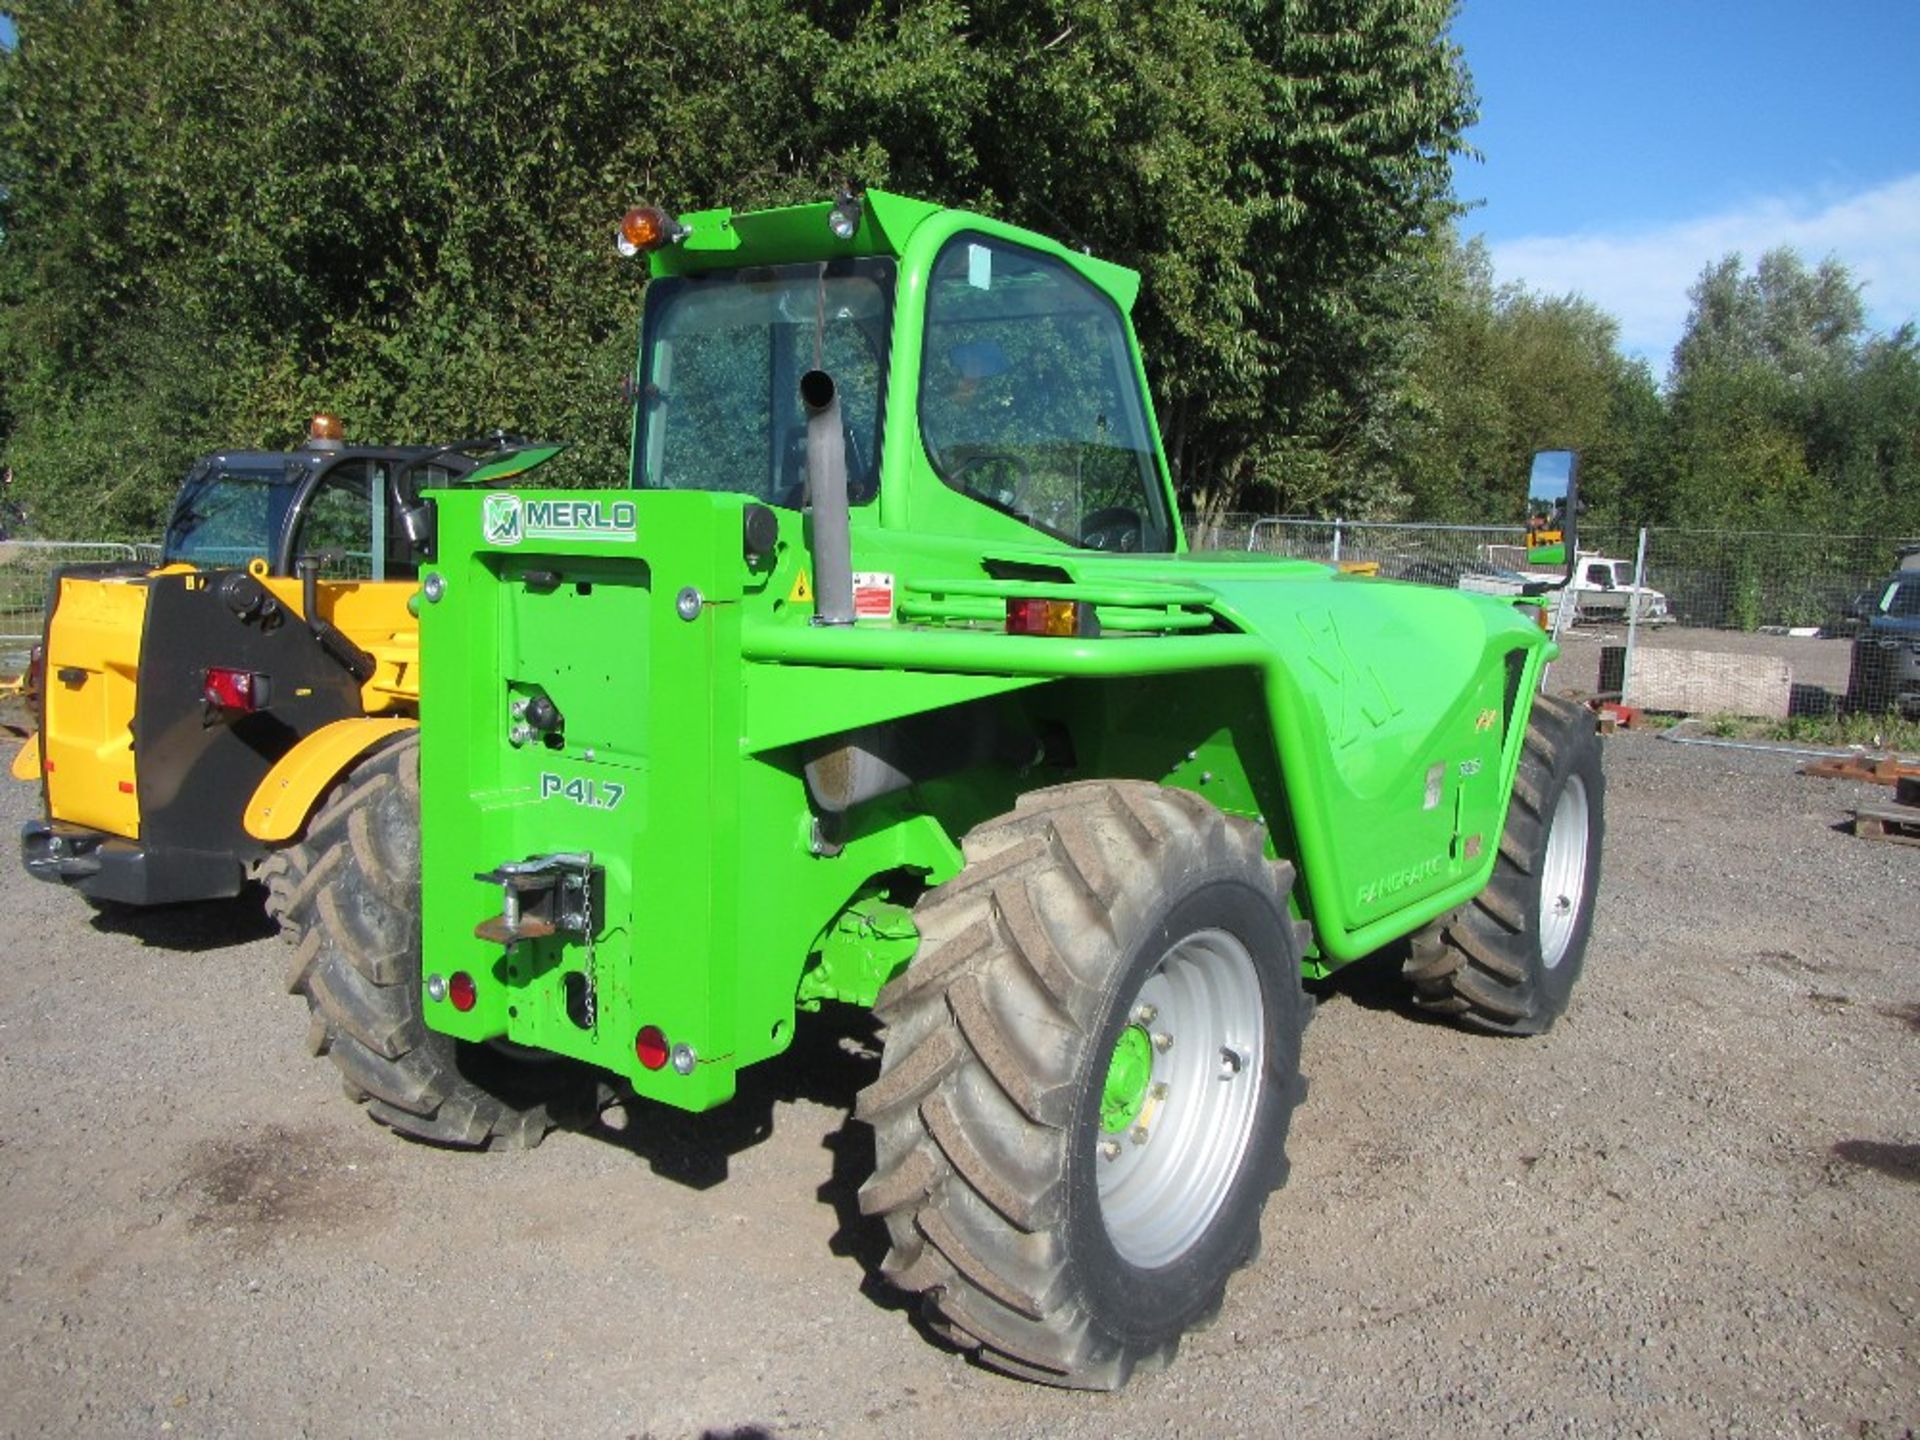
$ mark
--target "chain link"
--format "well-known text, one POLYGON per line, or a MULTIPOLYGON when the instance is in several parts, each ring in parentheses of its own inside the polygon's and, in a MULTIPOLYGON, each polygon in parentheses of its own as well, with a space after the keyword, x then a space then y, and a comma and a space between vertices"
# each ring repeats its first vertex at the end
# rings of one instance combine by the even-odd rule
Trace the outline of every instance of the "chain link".
POLYGON ((584 965, 585 991, 583 1012, 586 1028, 597 1037, 598 1006, 597 1001, 597 980, 593 899, 592 867, 590 862, 582 871, 582 912, 584 932, 584 965))

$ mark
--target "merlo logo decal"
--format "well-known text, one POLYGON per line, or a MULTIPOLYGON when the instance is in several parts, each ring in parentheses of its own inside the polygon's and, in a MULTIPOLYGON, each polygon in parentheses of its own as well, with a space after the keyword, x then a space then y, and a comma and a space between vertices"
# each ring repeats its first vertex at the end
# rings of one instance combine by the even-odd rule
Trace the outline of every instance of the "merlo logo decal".
POLYGON ((519 544, 523 535, 520 497, 513 494, 489 494, 484 499, 483 535, 486 542, 493 545, 510 546, 519 544))
POLYGON ((1323 692, 1323 705, 1333 746, 1345 748, 1362 738, 1362 724, 1377 729, 1402 712, 1404 707, 1393 698, 1374 666, 1356 661, 1346 648, 1333 612, 1321 611, 1297 616, 1304 637, 1308 662, 1328 682, 1323 692))

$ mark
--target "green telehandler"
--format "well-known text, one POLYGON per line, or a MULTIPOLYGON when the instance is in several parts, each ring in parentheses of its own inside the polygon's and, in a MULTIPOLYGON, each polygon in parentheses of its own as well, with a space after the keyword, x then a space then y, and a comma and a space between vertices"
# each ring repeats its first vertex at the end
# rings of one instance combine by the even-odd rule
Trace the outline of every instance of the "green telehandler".
MULTIPOLYGON (((422 725, 364 756, 310 822, 300 915, 310 937, 291 979, 313 1013, 312 1036, 379 1123, 446 1145, 534 1139, 617 1084, 644 1099, 698 1113, 728 1102, 741 1070, 785 1051, 802 1016, 828 1005, 869 1007, 883 1025, 883 1061, 857 1103, 877 1151, 860 1203, 891 1235, 885 1276, 922 1297, 937 1331, 996 1369, 1049 1383, 1110 1389, 1221 1307, 1228 1276, 1252 1257, 1297 1102, 1306 981, 1400 941, 1416 1003, 1487 1031, 1534 1035, 1563 1013, 1588 944, 1603 829, 1603 774, 1591 715, 1535 693, 1552 648, 1533 604, 1336 573, 1312 563, 1188 550, 1129 318, 1137 275, 996 220, 872 191, 779 211, 629 212, 618 243, 651 269, 637 360, 629 485, 610 490, 436 494, 434 559, 421 574, 422 725)), ((1541 495, 1573 521, 1576 477, 1564 452, 1536 468, 1541 495)))

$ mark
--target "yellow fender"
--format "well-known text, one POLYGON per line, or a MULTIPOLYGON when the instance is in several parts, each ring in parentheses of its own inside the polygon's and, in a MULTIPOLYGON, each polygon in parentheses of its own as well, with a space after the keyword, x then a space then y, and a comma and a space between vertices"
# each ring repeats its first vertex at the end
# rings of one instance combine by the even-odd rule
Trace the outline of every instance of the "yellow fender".
POLYGON ((10 772, 13 778, 20 781, 38 781, 42 775, 42 766, 39 735, 35 734, 28 737, 13 759, 10 772))
POLYGON ((330 723, 302 740, 275 764, 258 786, 246 808, 244 823, 249 836, 275 845, 290 840, 300 831, 315 803, 354 760, 385 738, 417 727, 417 719, 352 717, 330 723))

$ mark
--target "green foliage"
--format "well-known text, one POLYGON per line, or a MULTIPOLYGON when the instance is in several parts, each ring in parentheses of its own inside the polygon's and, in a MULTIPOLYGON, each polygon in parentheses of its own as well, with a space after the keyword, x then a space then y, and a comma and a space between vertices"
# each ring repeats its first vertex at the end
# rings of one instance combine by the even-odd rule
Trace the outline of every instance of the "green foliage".
MULTIPOLYGON (((1692 292, 1693 312, 1664 395, 1644 365, 1619 355, 1616 322, 1581 297, 1542 297, 1519 286, 1496 286, 1483 246, 1447 243, 1434 267, 1436 303, 1411 394, 1423 422, 1405 456, 1405 482, 1416 517, 1471 522, 1509 519, 1532 450, 1570 446, 1583 452, 1583 524, 1589 536, 1652 522, 1713 532, 1762 530, 1900 535, 1920 533, 1920 348, 1910 325, 1887 337, 1867 334, 1857 280, 1835 259, 1810 270, 1789 250, 1770 252, 1748 276, 1735 255, 1707 267, 1692 292)), ((1778 567, 1760 574, 1749 560, 1718 623, 1749 624, 1791 613, 1817 624, 1828 601, 1810 591, 1802 603, 1786 604, 1778 567)))
POLYGON ((1904 534, 1920 532, 1920 362, 1911 325, 1888 337, 1867 334, 1859 284, 1843 264, 1829 258, 1810 271, 1793 250, 1770 251, 1749 276, 1735 254, 1707 267, 1691 292, 1693 311, 1677 352, 1669 400, 1673 463, 1669 515, 1679 521, 1736 528, 1904 534))
POLYGON ((1733 255, 1704 271, 1668 392, 1618 351, 1616 324, 1586 300, 1496 285, 1484 250, 1455 239, 1451 169, 1476 102, 1448 26, 1452 0, 728 0, 673 12, 544 0, 404 0, 374 8, 344 0, 19 0, 19 49, 0 55, 0 437, 28 511, 44 533, 149 536, 190 457, 217 446, 288 446, 318 408, 342 413, 354 439, 413 441, 505 429, 572 442, 554 481, 621 484, 630 419, 624 399, 642 279, 610 246, 614 218, 635 201, 744 207, 825 197, 841 184, 877 185, 1002 215, 1142 270, 1141 329, 1169 460, 1193 508, 1486 521, 1509 518, 1530 451, 1545 445, 1581 448, 1588 522, 1920 534, 1920 347, 1911 328, 1875 337, 1845 265, 1770 252, 1749 275, 1733 255))
POLYGON ((1761 732, 1763 738, 1826 747, 1849 747, 1911 755, 1920 753, 1920 723, 1891 714, 1836 712, 1819 716, 1799 716, 1766 724, 1761 732))
POLYGON ((372 8, 345 0, 20 0, 18 50, 1 58, 0 434, 40 527, 73 535, 150 530, 189 457, 214 445, 288 445, 315 408, 338 410, 356 439, 418 440, 503 427, 573 441, 570 480, 621 479, 627 420, 618 389, 630 362, 639 283, 609 244, 614 217, 635 200, 742 207, 820 197, 844 180, 966 203, 1072 239, 1148 273, 1139 317, 1178 478, 1201 501, 1295 505, 1389 492, 1412 328, 1425 303, 1420 238, 1451 215, 1450 164, 1473 104, 1457 52, 1444 38, 1451 0, 1047 0, 817 0, 802 6, 747 0, 658 11, 547 0, 407 0, 372 8))
MULTIPOLYGON (((1819 715, 1792 716, 1784 720, 1722 715, 1704 722, 1707 733, 1713 738, 1834 749, 1849 749, 1902 756, 1920 754, 1920 723, 1891 714, 1835 711, 1819 715)), ((1647 714, 1642 721, 1657 728, 1671 728, 1686 721, 1677 718, 1647 714)))
POLYGON ((1660 398, 1647 368, 1619 354, 1617 323, 1589 302, 1576 296, 1545 297, 1514 285, 1495 287, 1488 255, 1479 240, 1460 246, 1449 237, 1434 269, 1438 300, 1414 377, 1421 422, 1406 453, 1405 478, 1417 518, 1477 523, 1520 519, 1521 487, 1532 453, 1542 448, 1575 448, 1582 452, 1582 491, 1589 524, 1615 524, 1638 519, 1647 478, 1658 468, 1663 420, 1660 398))

